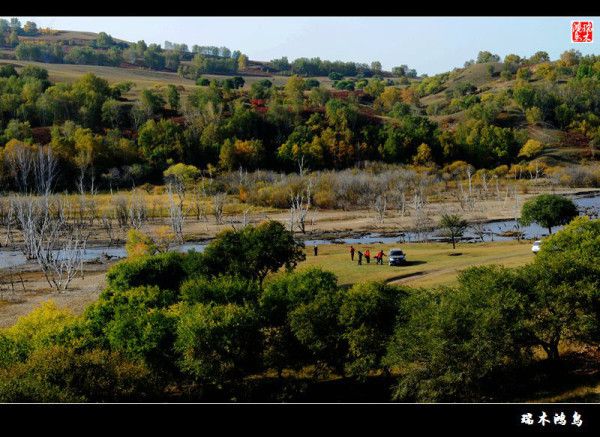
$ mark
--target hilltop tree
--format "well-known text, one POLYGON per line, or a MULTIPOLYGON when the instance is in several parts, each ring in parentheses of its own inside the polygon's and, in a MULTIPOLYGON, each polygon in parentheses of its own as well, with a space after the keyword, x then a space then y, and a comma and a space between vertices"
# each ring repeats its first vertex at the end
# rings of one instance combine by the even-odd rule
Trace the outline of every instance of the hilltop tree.
POLYGON ((571 200, 558 195, 544 194, 536 197, 528 201, 523 205, 521 213, 520 223, 524 225, 528 225, 534 222, 548 229, 549 233, 552 234, 552 227, 567 224, 578 215, 577 207, 571 200))
POLYGON ((0 19, 0 34, 2 34, 6 33, 10 31, 10 25, 8 20, 4 19, 0 19))
POLYGON ((478 54, 476 63, 481 63, 498 62, 500 61, 500 57, 496 54, 492 54, 491 52, 487 51, 480 51, 478 54))
POLYGON ((29 36, 33 36, 37 35, 39 31, 35 22, 27 21, 24 26, 23 29, 24 34, 28 35, 29 36))
POLYGON ((403 77, 405 76, 408 69, 408 67, 407 65, 403 65, 401 66, 397 66, 392 68, 392 73, 394 76, 403 77))
POLYGON ((514 54, 509 54, 505 56, 504 61, 505 64, 510 64, 517 65, 521 63, 522 62, 522 58, 518 55, 514 54))
POLYGON ((21 32, 22 31, 21 24, 20 20, 17 18, 11 18, 10 22, 10 26, 11 30, 17 33, 17 34, 21 32))
POLYGON ((382 66, 381 62, 377 61, 373 61, 372 63, 371 61, 371 70, 376 74, 381 73, 382 69, 382 66))
POLYGON ((560 56, 560 63, 566 67, 570 67, 575 65, 579 63, 582 57, 582 54, 578 50, 572 49, 562 53, 560 56))
POLYGON ((550 58, 547 52, 543 51, 538 51, 533 55, 529 58, 529 62, 533 64, 536 64, 544 62, 549 62, 550 58))

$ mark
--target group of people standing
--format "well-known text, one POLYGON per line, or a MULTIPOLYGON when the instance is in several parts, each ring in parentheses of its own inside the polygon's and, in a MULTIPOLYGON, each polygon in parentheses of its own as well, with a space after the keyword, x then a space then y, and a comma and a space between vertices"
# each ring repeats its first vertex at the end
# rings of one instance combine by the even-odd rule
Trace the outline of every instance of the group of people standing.
MULTIPOLYGON (((355 256, 355 252, 358 258, 358 265, 362 265, 362 260, 364 256, 367 264, 370 264, 371 257, 371 253, 369 249, 367 249, 363 252, 359 250, 357 251, 351 244, 350 249, 351 260, 354 261, 355 256)), ((374 257, 377 265, 383 265, 383 257, 386 256, 382 250, 381 250, 375 254, 374 257)))

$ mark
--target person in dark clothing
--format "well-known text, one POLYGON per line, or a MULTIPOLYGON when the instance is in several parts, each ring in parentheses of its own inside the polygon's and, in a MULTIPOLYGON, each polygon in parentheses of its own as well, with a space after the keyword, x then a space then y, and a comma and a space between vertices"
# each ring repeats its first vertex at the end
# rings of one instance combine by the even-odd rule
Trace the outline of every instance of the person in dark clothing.
POLYGON ((364 255, 366 259, 367 264, 370 264, 370 258, 371 256, 370 251, 371 250, 367 249, 364 254, 364 255))
POLYGON ((350 250, 351 260, 353 261, 354 259, 355 249, 352 245, 350 248, 350 250))
POLYGON ((314 247, 314 256, 317 256, 318 254, 318 247, 316 244, 314 247))
POLYGON ((362 261, 363 253, 360 251, 357 252, 358 256, 358 265, 362 265, 362 261))

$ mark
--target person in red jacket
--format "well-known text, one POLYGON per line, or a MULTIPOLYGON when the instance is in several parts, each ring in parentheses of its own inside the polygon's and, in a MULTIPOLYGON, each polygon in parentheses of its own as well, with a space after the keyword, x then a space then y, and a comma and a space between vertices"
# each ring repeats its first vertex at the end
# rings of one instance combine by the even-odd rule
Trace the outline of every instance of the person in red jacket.
POLYGON ((354 260, 355 248, 352 246, 350 246, 350 252, 352 262, 354 260))
POLYGON ((367 249, 366 251, 365 249, 364 255, 366 259, 368 265, 369 263, 370 265, 370 259, 371 255, 369 249, 367 249))

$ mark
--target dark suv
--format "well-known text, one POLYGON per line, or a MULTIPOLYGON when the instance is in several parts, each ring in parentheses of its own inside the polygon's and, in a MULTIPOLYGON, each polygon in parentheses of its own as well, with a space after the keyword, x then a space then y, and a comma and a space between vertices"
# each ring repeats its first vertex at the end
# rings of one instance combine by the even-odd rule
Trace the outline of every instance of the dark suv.
POLYGON ((396 266, 405 264, 406 260, 406 257, 402 250, 398 249, 391 249, 389 253, 389 265, 392 266, 396 266))

